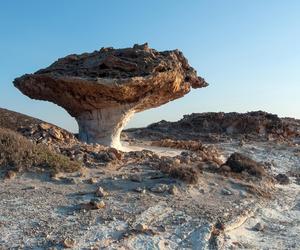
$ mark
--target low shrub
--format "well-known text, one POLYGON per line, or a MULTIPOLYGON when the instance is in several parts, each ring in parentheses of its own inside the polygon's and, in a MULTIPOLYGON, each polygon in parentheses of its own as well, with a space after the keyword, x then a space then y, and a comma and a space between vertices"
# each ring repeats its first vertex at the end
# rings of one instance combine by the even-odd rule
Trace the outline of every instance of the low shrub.
POLYGON ((17 133, 8 129, 0 128, 0 170, 13 170, 18 172, 22 172, 28 170, 45 170, 49 171, 53 173, 64 172, 74 172, 80 170, 80 166, 78 162, 72 161, 67 157, 57 153, 51 151, 46 145, 40 144, 36 144, 17 133))
POLYGON ((160 170, 162 172, 168 175, 173 178, 179 179, 187 183, 192 184, 196 184, 198 181, 201 171, 192 166, 189 166, 185 164, 180 164, 178 160, 174 158, 170 157, 162 157, 159 159, 157 159, 157 164, 156 168, 160 170))
POLYGON ((257 177, 261 177, 265 175, 265 171, 263 165, 246 156, 236 152, 231 155, 230 156, 227 160, 225 164, 225 165, 229 166, 232 172, 240 173, 244 172, 244 171, 249 173, 249 174, 257 177))
POLYGON ((178 166, 180 167, 175 167, 170 170, 169 175, 174 178, 179 179, 187 183, 192 184, 196 184, 198 181, 200 172, 196 170, 196 169, 190 166, 178 166))

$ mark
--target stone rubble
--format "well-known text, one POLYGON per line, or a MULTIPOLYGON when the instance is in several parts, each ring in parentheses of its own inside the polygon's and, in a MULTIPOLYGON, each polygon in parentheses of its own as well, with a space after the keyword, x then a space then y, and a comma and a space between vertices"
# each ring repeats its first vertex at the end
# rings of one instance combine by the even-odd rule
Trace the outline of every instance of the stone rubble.
POLYGON ((70 238, 65 238, 67 239, 64 239, 62 243, 64 248, 74 248, 76 244, 76 241, 74 239, 70 238))

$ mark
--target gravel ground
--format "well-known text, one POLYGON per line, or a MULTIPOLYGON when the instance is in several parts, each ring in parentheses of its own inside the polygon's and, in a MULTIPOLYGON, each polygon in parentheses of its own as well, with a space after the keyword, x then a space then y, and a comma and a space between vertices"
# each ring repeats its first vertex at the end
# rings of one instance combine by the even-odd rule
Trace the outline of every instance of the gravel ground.
MULTIPOLYGON (((165 176, 158 171, 142 165, 130 165, 115 171, 103 168, 89 169, 84 177, 77 173, 63 176, 54 180, 48 177, 29 174, 10 180, 0 181, 0 249, 60 249, 68 247, 75 249, 223 249, 245 248, 260 249, 299 249, 299 192, 299 187, 296 178, 291 178, 291 183, 285 186, 275 185, 271 201, 248 192, 243 181, 225 177, 215 173, 204 172, 197 185, 187 185, 182 182, 165 176), (109 194, 103 197, 96 197, 95 191, 100 185, 109 194), (96 198, 97 204, 103 201, 101 208, 92 209, 90 201, 96 198), (265 230, 257 231, 253 230, 254 224, 259 222, 263 224, 265 230), (90 177, 95 178, 92 185, 90 177)), ((227 157, 232 151, 241 151, 260 161, 271 162, 270 171, 277 173, 299 172, 300 161, 293 148, 263 144, 247 144, 242 147, 233 143, 218 145, 227 157)))

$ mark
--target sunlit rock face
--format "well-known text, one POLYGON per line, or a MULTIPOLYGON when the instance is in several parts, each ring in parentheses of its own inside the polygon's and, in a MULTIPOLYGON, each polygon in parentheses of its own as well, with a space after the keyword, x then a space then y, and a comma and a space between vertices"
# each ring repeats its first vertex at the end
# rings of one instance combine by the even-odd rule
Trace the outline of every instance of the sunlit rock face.
POLYGON ((52 65, 33 74, 27 74, 14 80, 14 85, 23 93, 31 98, 36 99, 50 101, 64 108, 77 120, 79 127, 79 138, 88 143, 97 143, 120 148, 120 134, 126 123, 134 113, 156 107, 183 96, 189 92, 191 88, 199 88, 208 86, 205 80, 197 75, 196 71, 188 64, 187 60, 179 50, 166 51, 160 52, 150 48, 146 44, 141 45, 135 45, 131 48, 118 49, 108 48, 103 48, 98 51, 77 55, 73 54, 57 60, 52 65))

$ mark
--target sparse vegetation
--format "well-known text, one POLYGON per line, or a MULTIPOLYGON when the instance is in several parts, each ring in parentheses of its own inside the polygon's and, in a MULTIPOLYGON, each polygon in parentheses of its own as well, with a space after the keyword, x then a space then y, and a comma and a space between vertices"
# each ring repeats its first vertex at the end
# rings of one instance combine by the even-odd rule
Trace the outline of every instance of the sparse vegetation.
POLYGON ((193 167, 184 165, 184 166, 175 167, 171 169, 169 174, 171 177, 179 179, 187 183, 192 184, 196 184, 198 181, 200 172, 198 171, 194 168, 193 167))
POLYGON ((56 173, 59 172, 72 172, 77 171, 81 168, 78 162, 72 161, 68 158, 64 156, 57 153, 51 151, 46 145, 40 144, 36 144, 32 142, 24 137, 11 130, 7 129, 0 128, 0 170, 4 170, 6 171, 13 170, 17 172, 22 172, 27 170, 32 171, 46 170, 47 171, 56 173))
POLYGON ((164 147, 188 150, 196 153, 197 155, 198 160, 200 160, 204 162, 214 162, 220 165, 223 163, 220 159, 220 154, 216 147, 209 145, 205 145, 200 142, 202 141, 196 140, 198 141, 192 140, 177 140, 167 139, 164 139, 160 140, 151 142, 153 146, 164 147))
POLYGON ((169 157, 163 157, 158 161, 158 165, 157 167, 159 170, 173 178, 179 179, 187 183, 191 184, 195 184, 198 182, 200 171, 194 167, 193 166, 189 166, 185 164, 181 164, 173 158, 169 157))
POLYGON ((231 171, 238 173, 247 172, 251 175, 258 177, 261 177, 265 175, 265 171, 262 165, 262 164, 259 163, 246 156, 239 153, 234 153, 226 160, 228 161, 224 164, 230 167, 231 171))
POLYGON ((18 131, 19 128, 23 127, 27 127, 36 125, 41 123, 42 121, 38 119, 16 112, 0 108, 0 127, 10 129, 14 131, 18 131))

